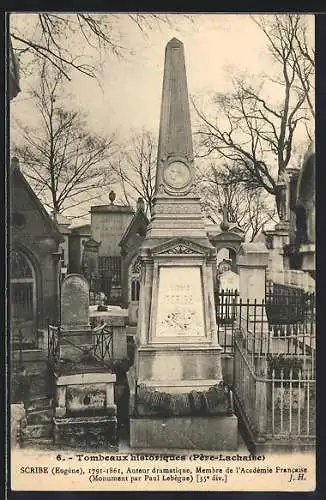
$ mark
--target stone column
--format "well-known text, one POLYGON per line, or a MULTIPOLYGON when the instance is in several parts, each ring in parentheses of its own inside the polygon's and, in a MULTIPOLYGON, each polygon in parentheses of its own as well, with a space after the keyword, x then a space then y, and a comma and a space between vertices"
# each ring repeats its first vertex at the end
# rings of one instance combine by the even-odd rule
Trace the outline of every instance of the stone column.
POLYGON ((127 338, 126 327, 124 326, 113 326, 112 339, 113 360, 119 360, 127 358, 127 338))
POLYGON ((57 385, 56 392, 56 400, 55 416, 57 417, 61 417, 65 416, 66 412, 66 392, 67 386, 64 385, 60 386, 57 385))
POLYGON ((153 261, 146 256, 142 256, 142 268, 141 285, 139 305, 137 327, 137 342, 143 345, 148 343, 148 333, 150 318, 150 311, 152 290, 153 276, 153 269, 154 271, 153 261))
POLYGON ((208 297, 209 303, 208 307, 214 310, 209 312, 210 326, 211 333, 212 339, 212 345, 219 346, 217 330, 216 319, 216 307, 214 293, 214 264, 216 270, 216 263, 215 250, 214 253, 208 260, 207 263, 207 269, 206 271, 207 275, 207 279, 208 297))
MULTIPOLYGON (((238 260, 238 268, 240 287, 240 297, 245 304, 248 300, 252 305, 256 299, 257 304, 261 304, 265 300, 266 270, 268 263, 268 251, 264 243, 260 242, 256 242, 252 243, 243 243, 240 248, 238 260)), ((254 312, 254 307, 249 307, 249 317, 252 321, 254 315, 258 324, 259 321, 259 331, 265 330, 268 326, 265 307, 257 306, 256 312, 254 312)), ((246 315, 246 310, 242 312, 246 315)))
POLYGON ((288 221, 282 221, 275 225, 273 239, 273 271, 280 272, 284 273, 284 257, 283 252, 284 247, 290 243, 289 233, 290 231, 290 226, 288 221))
POLYGON ((265 357, 259 359, 259 361, 257 365, 256 372, 259 378, 256 382, 256 412, 258 417, 257 420, 257 426, 259 435, 258 439, 260 442, 264 440, 266 432, 267 426, 267 416, 268 386, 271 382, 266 382, 267 376, 267 361, 265 357))
POLYGON ((113 374, 112 381, 108 382, 106 386, 106 408, 113 408, 116 406, 114 402, 114 384, 116 381, 116 376, 114 375, 113 374), (114 376, 114 380, 113 378, 114 376))

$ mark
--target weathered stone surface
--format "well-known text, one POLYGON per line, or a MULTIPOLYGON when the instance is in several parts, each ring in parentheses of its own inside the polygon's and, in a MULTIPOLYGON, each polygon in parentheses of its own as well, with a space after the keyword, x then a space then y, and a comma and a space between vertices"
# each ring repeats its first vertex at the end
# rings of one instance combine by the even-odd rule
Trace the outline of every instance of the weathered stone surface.
POLYGON ((65 328, 74 327, 89 325, 89 286, 87 281, 83 276, 76 274, 69 274, 64 280, 62 284, 61 295, 61 322, 65 328))
POLYGON ((93 385, 87 384, 89 385, 78 385, 67 387, 67 393, 66 397, 67 403, 66 405, 67 411, 94 410, 95 409, 104 409, 106 405, 106 384, 99 384, 93 385))
POLYGON ((37 424, 29 425, 25 426, 27 427, 22 428, 22 439, 24 440, 37 439, 43 437, 50 437, 52 436, 53 426, 52 422, 50 423, 37 424))
POLYGON ((136 448, 150 448, 151 450, 160 449, 171 449, 212 450, 216 451, 233 450, 237 450, 237 416, 191 417, 157 418, 131 418, 130 423, 130 446, 136 448))
POLYGON ((93 446, 100 447, 113 445, 117 445, 117 421, 116 417, 99 416, 97 417, 85 417, 63 418, 54 418, 54 441, 56 445, 85 446, 93 446))
POLYGON ((187 382, 192 387, 196 384, 206 386, 208 383, 213 385, 215 381, 220 381, 222 376, 219 364, 217 360, 220 352, 220 348, 213 349, 198 346, 186 349, 187 346, 173 345, 173 349, 148 349, 140 348, 139 352, 142 362, 138 369, 138 380, 143 381, 148 380, 161 381, 161 385, 170 386, 172 382, 176 386, 178 380, 180 385, 183 385, 182 381, 187 382))
POLYGON ((27 412, 27 424, 30 425, 36 425, 45 423, 49 423, 52 419, 53 415, 53 409, 51 408, 46 408, 48 409, 39 410, 35 410, 31 412, 27 412))
POLYGON ((25 412, 24 405, 22 404, 11 404, 10 409, 11 432, 10 441, 11 447, 16 447, 19 443, 19 435, 21 422, 25 417, 25 412))

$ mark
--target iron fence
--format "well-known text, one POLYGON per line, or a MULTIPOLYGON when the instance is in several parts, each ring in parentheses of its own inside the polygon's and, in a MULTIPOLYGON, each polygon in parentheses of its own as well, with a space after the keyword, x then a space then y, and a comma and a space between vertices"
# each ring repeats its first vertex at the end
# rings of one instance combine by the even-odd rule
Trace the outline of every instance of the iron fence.
POLYGON ((297 323, 304 323, 315 316, 315 294, 313 293, 306 292, 302 289, 275 283, 269 281, 266 285, 266 291, 265 295, 266 301, 266 313, 270 324, 283 325, 297 323))
POLYGON ((89 362, 93 360, 95 364, 99 361, 104 368, 110 368, 110 362, 113 358, 113 331, 105 323, 99 327, 92 330, 90 334, 83 334, 70 332, 65 334, 58 326, 48 325, 48 358, 54 367, 59 368, 61 363, 65 357, 63 353, 68 348, 72 349, 75 353, 79 351, 81 356, 80 362, 89 362))
POLYGON ((216 316, 219 343, 225 353, 233 355, 233 389, 238 408, 251 433, 257 441, 272 440, 285 440, 294 444, 315 442, 315 425, 316 405, 315 401, 316 383, 315 365, 316 343, 315 320, 315 295, 296 290, 292 292, 285 287, 282 291, 277 287, 266 291, 266 300, 258 301, 243 300, 234 294, 220 294, 216 301, 216 316))
POLYGON ((58 326, 48 325, 48 359, 53 363, 56 365, 59 363, 60 359, 60 327, 58 326))
MULTIPOLYGON (((315 348, 315 294, 303 294, 302 300, 300 301, 302 312, 294 317, 290 315, 287 319, 280 316, 271 318, 269 307, 271 303, 268 298, 259 302, 256 300, 252 301, 240 299, 238 295, 226 295, 222 294, 220 300, 216 300, 216 316, 218 339, 224 353, 232 354, 234 351, 234 337, 235 333, 240 327, 245 329, 251 336, 255 350, 259 349, 262 354, 277 351, 277 339, 282 339, 280 345, 282 352, 298 354, 303 344, 308 352, 315 348)), ((278 307, 284 307, 285 310, 289 310, 289 304, 278 303, 274 296, 272 305, 278 307)), ((299 307, 297 303, 295 307, 299 307)))
POLYGON ((269 439, 285 439, 294 443, 298 441, 313 441, 315 437, 316 400, 315 353, 309 353, 303 348, 297 356, 292 353, 282 353, 265 355, 248 348, 247 334, 240 330, 235 337, 233 389, 242 412, 245 416, 251 432, 257 441, 263 441, 269 439))
POLYGON ((112 329, 109 329, 107 325, 104 324, 94 329, 92 333, 93 349, 94 356, 98 359, 103 360, 109 360, 113 359, 113 333, 112 329))

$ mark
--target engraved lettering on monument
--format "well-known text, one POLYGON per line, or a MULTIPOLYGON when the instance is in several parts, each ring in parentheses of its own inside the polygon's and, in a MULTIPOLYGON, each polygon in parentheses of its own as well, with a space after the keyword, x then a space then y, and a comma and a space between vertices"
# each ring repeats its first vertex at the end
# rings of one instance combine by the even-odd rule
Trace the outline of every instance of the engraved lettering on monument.
POLYGON ((89 321, 89 286, 87 281, 84 277, 74 274, 66 277, 62 284, 61 297, 61 323, 66 326, 71 326, 88 325, 89 321))
POLYGON ((156 337, 187 336, 205 336, 205 330, 203 308, 203 296, 200 266, 186 267, 172 267, 161 267, 159 271, 158 306, 157 312, 156 333, 156 337))

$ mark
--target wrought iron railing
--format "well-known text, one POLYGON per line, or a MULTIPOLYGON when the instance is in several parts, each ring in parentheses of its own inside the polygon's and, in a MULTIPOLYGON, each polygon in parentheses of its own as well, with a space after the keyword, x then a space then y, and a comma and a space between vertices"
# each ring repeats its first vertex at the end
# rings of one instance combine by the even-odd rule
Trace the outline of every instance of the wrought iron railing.
POLYGON ((315 293, 306 293, 303 289, 275 283, 269 281, 266 286, 265 300, 266 304, 266 313, 270 324, 282 325, 298 323, 304 323, 315 317, 315 293))
POLYGON ((113 359, 113 332, 105 323, 93 330, 92 334, 93 346, 93 351, 94 355, 97 359, 104 360, 109 360, 113 359))
POLYGON ((277 338, 283 340, 279 345, 282 350, 281 352, 296 353, 300 351, 300 346, 305 345, 308 350, 315 349, 315 294, 304 294, 304 301, 301 302, 303 310, 299 316, 286 318, 284 321, 282 317, 273 320, 268 315, 268 300, 256 301, 243 300, 236 295, 233 298, 222 296, 221 303, 224 304, 224 317, 232 320, 221 320, 221 305, 217 304, 216 308, 217 330, 219 342, 225 353, 233 354, 234 350, 234 336, 237 330, 241 328, 251 334, 254 345, 264 353, 274 352, 277 338), (231 313, 225 311, 232 311, 232 315, 231 313))
POLYGON ((298 293, 277 295, 275 289, 272 296, 267 294, 266 299, 258 302, 222 295, 216 307, 218 338, 224 353, 234 355, 233 364, 233 389, 238 411, 256 441, 283 439, 293 444, 314 442, 316 406, 315 399, 316 385, 315 366, 316 344, 315 319, 315 294, 298 293), (288 309, 290 313, 289 317, 278 315, 277 320, 268 313, 269 305, 288 309), (221 310, 226 318, 232 319, 232 321, 221 321, 221 310), (226 312, 230 310, 230 300, 232 307, 232 315, 226 312), (227 308, 221 309, 221 304, 227 304, 227 308), (292 315, 291 311, 297 313, 292 315))
POLYGON ((48 359, 54 363, 56 366, 59 362, 60 358, 60 337, 61 335, 59 326, 48 325, 48 359))
POLYGON ((316 392, 315 363, 314 354, 309 354, 303 349, 301 353, 301 358, 292 354, 273 355, 267 356, 248 348, 248 343, 242 331, 235 338, 233 389, 241 412, 246 420, 251 432, 255 437, 256 441, 263 441, 269 439, 284 439, 292 443, 301 442, 313 442, 316 432, 315 428, 316 408, 315 396, 316 392))
POLYGON ((80 333, 66 333, 61 330, 59 326, 48 325, 48 356, 49 360, 55 367, 59 367, 62 359, 62 352, 65 346, 71 346, 89 359, 92 357, 95 363, 99 363, 105 368, 110 369, 113 356, 113 331, 105 324, 98 327, 91 331, 91 337, 86 345, 79 343, 81 337, 80 333))
POLYGON ((239 294, 238 290, 222 290, 215 295, 216 311, 216 319, 218 324, 232 324, 236 318, 237 309, 237 305, 239 300, 239 294))

